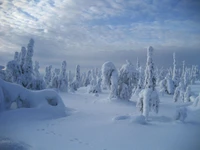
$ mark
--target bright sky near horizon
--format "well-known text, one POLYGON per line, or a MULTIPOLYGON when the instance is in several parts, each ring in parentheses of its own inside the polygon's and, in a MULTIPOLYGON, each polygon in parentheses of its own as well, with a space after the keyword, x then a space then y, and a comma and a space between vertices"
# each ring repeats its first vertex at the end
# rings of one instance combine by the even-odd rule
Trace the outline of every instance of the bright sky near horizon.
MULTIPOLYGON (((21 46, 26 46, 30 38, 34 38, 35 42, 35 50, 34 59, 39 61, 42 67, 52 63, 56 67, 60 65, 62 60, 66 60, 71 68, 78 63, 91 68, 95 64, 100 65, 105 61, 110 59, 117 63, 123 63, 126 58, 135 60, 135 58, 145 53, 145 47, 150 45, 159 50, 160 57, 170 51, 169 58, 172 59, 171 52, 177 51, 177 57, 181 56, 180 60, 184 59, 190 63, 196 63, 200 65, 200 61, 196 59, 198 58, 196 53, 200 54, 200 0, 0 0, 0 64, 4 64, 12 58, 15 51, 20 51, 21 46), (193 58, 188 58, 188 53, 193 58)), ((162 62, 163 58, 159 58, 160 60, 162 62)))

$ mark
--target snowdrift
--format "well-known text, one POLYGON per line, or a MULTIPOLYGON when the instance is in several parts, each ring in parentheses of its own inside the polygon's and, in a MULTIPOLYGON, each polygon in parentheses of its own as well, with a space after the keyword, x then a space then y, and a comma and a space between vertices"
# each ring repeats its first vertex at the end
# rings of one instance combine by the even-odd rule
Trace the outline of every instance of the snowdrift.
POLYGON ((55 115, 55 113, 60 116, 65 116, 66 114, 66 108, 61 98, 56 91, 55 91, 51 89, 47 89, 38 91, 34 91, 26 89, 20 85, 12 83, 7 82, 0 79, 0 111, 9 110, 11 109, 11 105, 14 103, 16 103, 16 107, 19 108, 29 108, 30 111, 33 111, 33 107, 34 108, 38 110, 39 108, 41 112, 43 110, 45 111, 49 113, 49 112, 53 112, 55 115))

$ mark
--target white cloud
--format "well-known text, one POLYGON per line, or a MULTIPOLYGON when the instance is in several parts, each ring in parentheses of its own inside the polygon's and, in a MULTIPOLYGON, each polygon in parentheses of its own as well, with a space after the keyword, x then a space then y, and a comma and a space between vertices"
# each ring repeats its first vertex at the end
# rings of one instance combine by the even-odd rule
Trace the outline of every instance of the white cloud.
MULTIPOLYGON (((199 33, 200 31, 199 22, 195 19, 184 17, 185 13, 180 9, 183 5, 185 10, 188 9, 185 1, 176 3, 172 0, 171 1, 145 0, 90 0, 51 0, 51 4, 49 0, 28 1, 26 0, 3 0, 0 6, 0 40, 1 44, 0 49, 0 54, 3 52, 13 53, 20 50, 20 47, 26 45, 28 41, 32 36, 36 41, 35 45, 36 53, 35 57, 41 59, 45 54, 51 57, 60 52, 59 56, 63 59, 69 55, 84 52, 83 55, 87 55, 92 52, 96 52, 104 50, 109 51, 135 50, 143 48, 149 45, 167 47, 171 46, 186 47, 191 48, 200 46, 200 37, 199 33), (173 16, 173 13, 179 17, 173 16)), ((194 4, 190 4, 191 8, 194 4)))

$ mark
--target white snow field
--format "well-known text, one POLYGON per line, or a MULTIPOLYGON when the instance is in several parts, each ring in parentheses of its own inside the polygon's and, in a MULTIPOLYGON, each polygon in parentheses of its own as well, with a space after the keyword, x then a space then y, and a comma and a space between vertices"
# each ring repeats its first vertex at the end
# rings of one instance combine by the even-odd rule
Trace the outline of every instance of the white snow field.
MULTIPOLYGON (((79 88, 77 92, 73 93, 59 93, 66 107, 67 116, 63 117, 53 112, 53 109, 42 108, 38 107, 34 108, 24 108, 16 109, 0 112, 0 150, 200 150, 200 103, 195 107, 190 103, 184 103, 187 109, 187 116, 184 122, 175 120, 176 108, 180 105, 184 105, 180 102, 174 104, 172 96, 165 95, 160 97, 160 109, 158 114, 150 113, 147 123, 144 118, 140 114, 136 107, 137 96, 133 96, 129 102, 116 100, 112 101, 108 101, 108 91, 103 91, 103 93, 96 96, 87 93, 87 88, 79 88)), ((191 86, 191 89, 197 96, 200 91, 200 83, 191 86)))

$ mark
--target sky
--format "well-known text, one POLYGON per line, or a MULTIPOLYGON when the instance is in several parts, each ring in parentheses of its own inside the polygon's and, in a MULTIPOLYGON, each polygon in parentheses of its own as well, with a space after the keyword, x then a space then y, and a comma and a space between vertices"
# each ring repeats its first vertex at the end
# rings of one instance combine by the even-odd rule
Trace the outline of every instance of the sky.
POLYGON ((150 45, 154 47, 154 51, 155 65, 160 66, 172 66, 172 53, 176 52, 178 66, 185 60, 188 65, 196 64, 200 66, 200 1, 198 0, 0 0, 0 64, 5 66, 8 61, 12 59, 15 51, 20 51, 22 46, 27 46, 30 38, 35 39, 34 54, 34 59, 40 62, 41 69, 43 69, 48 65, 52 65, 56 68, 60 67, 63 60, 67 61, 69 70, 73 70, 78 63, 83 70, 101 66, 106 61, 112 61, 118 67, 122 65, 127 58, 135 65, 137 57, 141 62, 141 64, 145 64, 146 54, 146 48, 150 45))

